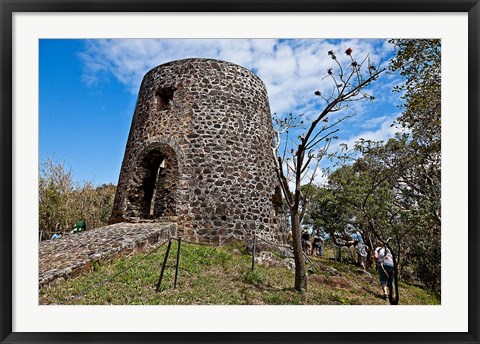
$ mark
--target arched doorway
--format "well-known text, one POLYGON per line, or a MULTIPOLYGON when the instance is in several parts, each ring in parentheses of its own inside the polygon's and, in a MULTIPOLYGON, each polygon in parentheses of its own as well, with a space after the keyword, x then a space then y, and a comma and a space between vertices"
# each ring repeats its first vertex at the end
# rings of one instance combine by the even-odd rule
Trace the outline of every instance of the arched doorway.
POLYGON ((136 169, 133 178, 136 187, 132 188, 129 197, 128 208, 136 215, 142 219, 157 219, 166 216, 173 216, 177 214, 176 208, 177 202, 176 195, 178 180, 178 163, 175 152, 171 147, 165 144, 158 144, 144 151, 137 161, 138 165, 136 169))

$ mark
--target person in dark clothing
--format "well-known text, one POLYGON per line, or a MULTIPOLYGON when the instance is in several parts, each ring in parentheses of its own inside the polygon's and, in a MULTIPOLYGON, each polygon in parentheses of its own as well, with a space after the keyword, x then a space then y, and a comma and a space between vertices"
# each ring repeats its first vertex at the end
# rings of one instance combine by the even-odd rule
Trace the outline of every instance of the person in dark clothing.
POLYGON ((311 253, 311 244, 310 239, 311 241, 311 236, 309 232, 306 230, 305 230, 302 235, 302 245, 304 252, 308 255, 312 254, 311 253))
POLYGON ((313 248, 318 256, 323 256, 323 244, 324 240, 318 232, 317 233, 313 239, 313 248))

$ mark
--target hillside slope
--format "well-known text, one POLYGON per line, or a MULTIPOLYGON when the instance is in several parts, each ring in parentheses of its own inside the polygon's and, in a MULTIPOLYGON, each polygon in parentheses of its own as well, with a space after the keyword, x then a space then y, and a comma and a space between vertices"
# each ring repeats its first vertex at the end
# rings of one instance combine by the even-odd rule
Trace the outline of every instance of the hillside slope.
MULTIPOLYGON (((205 305, 209 304, 224 305, 244 304, 253 305, 272 304, 347 305, 388 305, 388 302, 380 297, 380 288, 376 272, 365 273, 352 264, 336 262, 330 259, 331 251, 326 250, 325 257, 313 258, 308 279, 308 292, 300 293, 293 289, 294 279, 294 270, 283 267, 282 260, 275 253, 268 256, 276 258, 276 264, 264 265, 256 264, 253 273, 251 255, 245 253, 242 244, 219 247, 182 243, 177 289, 173 289, 177 250, 177 243, 173 242, 159 293, 155 291, 167 245, 161 244, 147 252, 138 252, 126 257, 108 261, 95 262, 93 272, 68 280, 59 279, 41 288, 39 292, 39 304, 104 304, 127 305, 134 304, 205 305)), ((409 305, 440 304, 440 299, 417 287, 400 282, 400 304, 409 305)))

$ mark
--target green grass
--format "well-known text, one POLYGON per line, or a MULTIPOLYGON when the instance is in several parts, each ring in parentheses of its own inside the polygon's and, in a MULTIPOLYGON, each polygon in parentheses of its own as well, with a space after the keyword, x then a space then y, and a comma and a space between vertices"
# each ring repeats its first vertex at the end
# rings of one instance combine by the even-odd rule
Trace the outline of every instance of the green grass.
MULTIPOLYGON (((95 262, 93 272, 68 280, 59 279, 39 290, 39 304, 62 304, 169 305, 239 305, 243 304, 256 305, 260 304, 281 305, 301 304, 344 305, 385 305, 389 302, 380 298, 380 288, 376 272, 372 271, 368 274, 361 273, 356 266, 329 260, 330 252, 325 251, 325 258, 314 258, 314 273, 309 273, 308 284, 308 291, 301 293, 294 290, 294 271, 283 268, 277 268, 255 265, 255 270, 251 272, 251 256, 242 253, 240 245, 213 247, 182 243, 177 288, 173 290, 177 249, 177 243, 173 241, 159 293, 155 291, 166 249, 166 244, 153 253, 144 252, 110 261, 95 262)), ((400 304, 439 304, 440 300, 425 290, 400 282, 400 304)))

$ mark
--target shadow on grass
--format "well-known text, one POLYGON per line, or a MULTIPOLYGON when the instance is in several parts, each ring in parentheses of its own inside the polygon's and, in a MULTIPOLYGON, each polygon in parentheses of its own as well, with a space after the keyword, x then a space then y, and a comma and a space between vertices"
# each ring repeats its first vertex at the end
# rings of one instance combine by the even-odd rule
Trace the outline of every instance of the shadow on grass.
POLYGON ((371 290, 365 287, 362 287, 362 291, 363 290, 368 294, 369 294, 378 299, 385 300, 386 302, 386 300, 383 296, 382 294, 374 292, 371 290))

